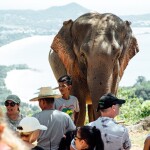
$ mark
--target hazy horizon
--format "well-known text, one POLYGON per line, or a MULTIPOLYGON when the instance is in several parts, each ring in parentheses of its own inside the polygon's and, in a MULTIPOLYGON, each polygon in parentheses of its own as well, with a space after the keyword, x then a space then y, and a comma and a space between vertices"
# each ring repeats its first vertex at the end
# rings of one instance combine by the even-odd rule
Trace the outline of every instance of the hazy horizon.
POLYGON ((91 10, 100 12, 101 13, 106 13, 108 12, 113 13, 119 15, 132 15, 145 14, 150 13, 150 8, 149 10, 150 2, 150 1, 136 0, 129 0, 123 1, 117 0, 109 1, 111 0, 100 1, 102 2, 95 0, 90 1, 82 0, 57 0, 53 1, 45 0, 44 1, 30 0, 23 1, 17 0, 7 0, 3 1, 1 0, 0 10, 17 9, 21 10, 22 9, 28 9, 37 10, 46 9, 50 7, 56 6, 60 6, 68 4, 74 2, 82 6, 91 10))

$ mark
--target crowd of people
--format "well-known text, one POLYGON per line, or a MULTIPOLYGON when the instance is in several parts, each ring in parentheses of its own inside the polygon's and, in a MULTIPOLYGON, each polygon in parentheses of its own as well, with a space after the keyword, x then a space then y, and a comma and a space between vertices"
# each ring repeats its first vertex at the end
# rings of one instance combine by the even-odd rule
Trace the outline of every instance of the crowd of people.
MULTIPOLYGON (((21 100, 17 95, 9 95, 6 99, 4 103, 6 110, 5 114, 0 108, 0 150, 131 150, 131 141, 129 137, 128 131, 126 127, 122 125, 117 123, 114 118, 118 115, 121 105, 125 103, 125 100, 117 98, 116 96, 110 93, 107 93, 100 97, 99 102, 97 106, 97 111, 99 114, 99 118, 96 120, 85 125, 80 127, 76 127, 79 111, 79 103, 77 97, 70 95, 70 91, 72 86, 72 81, 70 76, 64 75, 58 79, 58 87, 54 89, 47 87, 41 87, 37 97, 31 99, 30 101, 38 101, 41 112, 37 113, 32 116, 25 116, 21 114, 20 110, 20 106, 21 100), (59 88, 61 95, 56 94, 53 90, 59 88)), ((144 150, 150 150, 150 135, 145 139, 144 150)))
POLYGON ((27 147, 19 137, 18 139, 18 137, 15 133, 14 135, 14 130, 11 129, 13 128, 10 128, 9 124, 6 122, 4 114, 2 111, 1 107, 0 110, 0 150, 30 150, 28 146, 27 147))

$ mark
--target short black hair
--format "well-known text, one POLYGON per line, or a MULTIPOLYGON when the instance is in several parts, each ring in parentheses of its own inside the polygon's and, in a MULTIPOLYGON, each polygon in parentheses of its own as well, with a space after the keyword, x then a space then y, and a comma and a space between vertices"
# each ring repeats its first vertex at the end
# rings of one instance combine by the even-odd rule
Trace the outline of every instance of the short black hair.
POLYGON ((72 81, 71 76, 68 75, 65 75, 61 76, 58 80, 58 82, 65 82, 69 85, 72 85, 72 81))
POLYGON ((55 99, 53 98, 55 97, 50 97, 48 98, 42 98, 40 99, 44 101, 48 104, 53 104, 55 99))

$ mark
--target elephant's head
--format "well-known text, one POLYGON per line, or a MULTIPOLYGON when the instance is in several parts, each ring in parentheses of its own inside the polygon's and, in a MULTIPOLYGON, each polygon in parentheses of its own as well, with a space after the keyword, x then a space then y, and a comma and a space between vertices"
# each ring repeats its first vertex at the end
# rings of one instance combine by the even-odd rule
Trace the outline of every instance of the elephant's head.
POLYGON ((112 93, 116 94, 119 82, 120 81, 126 67, 131 58, 138 52, 137 42, 135 38, 132 34, 132 30, 128 21, 123 21, 118 17, 112 14, 89 13, 84 15, 83 15, 74 21, 70 20, 68 22, 64 22, 64 25, 56 36, 52 44, 52 48, 57 54, 64 65, 67 73, 74 77, 73 80, 84 80, 86 83, 85 88, 88 88, 89 94, 92 100, 94 108, 96 108, 99 97, 108 92, 112 92, 112 93))

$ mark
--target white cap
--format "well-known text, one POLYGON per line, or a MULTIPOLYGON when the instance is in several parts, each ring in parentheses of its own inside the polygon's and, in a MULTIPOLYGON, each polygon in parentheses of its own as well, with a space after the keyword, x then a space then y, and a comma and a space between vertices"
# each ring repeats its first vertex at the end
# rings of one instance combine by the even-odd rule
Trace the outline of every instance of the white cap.
POLYGON ((17 126, 17 131, 20 132, 31 132, 39 129, 40 130, 47 130, 47 127, 43 125, 40 124, 38 120, 39 119, 37 119, 34 117, 27 117, 23 118, 20 122, 18 128, 17 126))

